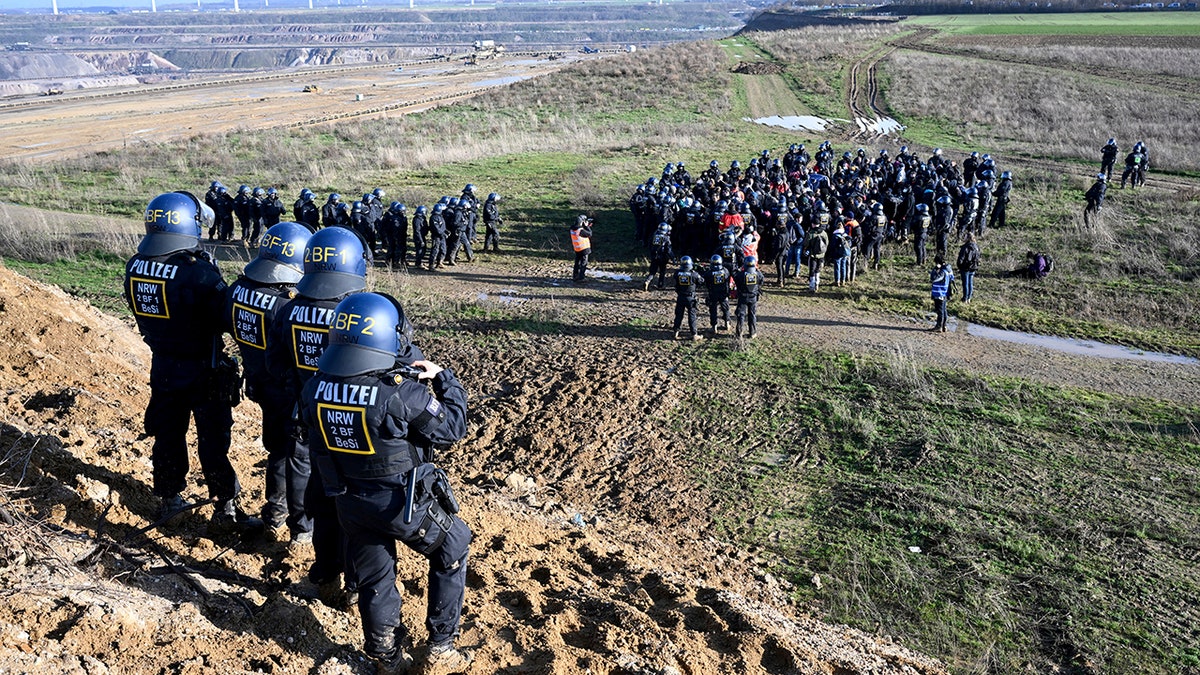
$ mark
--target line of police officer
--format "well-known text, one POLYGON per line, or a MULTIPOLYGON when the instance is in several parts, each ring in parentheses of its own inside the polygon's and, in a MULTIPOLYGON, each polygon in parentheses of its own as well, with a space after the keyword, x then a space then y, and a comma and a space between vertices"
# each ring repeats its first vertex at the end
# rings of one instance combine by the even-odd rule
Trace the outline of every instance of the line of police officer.
POLYGON ((481 203, 475 184, 467 184, 459 197, 444 196, 431 208, 424 205, 417 206, 410 220, 408 208, 403 202, 393 201, 385 207, 386 194, 380 187, 362 195, 363 199, 347 204, 338 193, 329 194, 323 205, 317 206, 315 193, 305 187, 292 207, 294 220, 315 230, 323 227, 341 227, 354 230, 362 236, 374 254, 395 266, 435 269, 458 264, 460 251, 468 262, 473 261, 479 221, 483 223, 485 232, 483 250, 500 251, 500 230, 503 220, 499 213, 500 194, 490 192, 481 203), (412 258, 408 257, 410 240, 412 245, 412 258))
POLYGON ((266 230, 257 256, 228 288, 214 260, 200 246, 203 229, 215 224, 215 213, 189 192, 172 192, 154 198, 145 211, 146 234, 126 268, 125 297, 152 352, 151 395, 145 418, 147 434, 152 435, 153 492, 160 498, 163 521, 191 507, 183 498, 188 468, 186 436, 189 414, 196 418, 199 460, 215 507, 209 535, 253 532, 264 525, 237 507, 241 487, 228 455, 238 378, 224 352, 222 334, 232 333, 244 361, 247 394, 263 408, 263 442, 268 454, 265 518, 272 527, 287 527, 294 543, 313 542, 315 561, 309 577, 321 586, 324 598, 344 580, 346 595, 356 595, 364 627, 365 649, 384 672, 404 672, 412 662, 409 638, 399 619, 400 599, 395 576, 396 540, 429 559, 426 661, 428 672, 458 672, 470 665, 471 653, 455 649, 463 601, 470 530, 459 517, 446 474, 432 463, 434 449, 457 442, 466 431, 466 392, 451 371, 426 360, 412 340, 412 329, 398 301, 386 295, 363 292, 372 254, 366 241, 353 231, 339 226, 315 232, 301 223, 283 222, 266 230))

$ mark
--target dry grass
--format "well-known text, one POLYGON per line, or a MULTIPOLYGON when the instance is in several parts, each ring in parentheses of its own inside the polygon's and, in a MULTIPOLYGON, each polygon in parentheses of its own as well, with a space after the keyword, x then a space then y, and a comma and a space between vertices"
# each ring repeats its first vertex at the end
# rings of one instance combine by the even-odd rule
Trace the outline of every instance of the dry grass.
POLYGON ((137 221, 65 213, 4 204, 0 204, 0 256, 10 256, 25 260, 45 262, 65 258, 70 259, 85 251, 100 251, 125 255, 134 249, 142 233, 137 221))
POLYGON ((1128 140, 1143 139, 1151 150, 1152 167, 1170 170, 1196 170, 1194 151, 1200 144, 1200 127, 1195 122, 1196 99, 1145 88, 1130 96, 1129 87, 1086 75, 1050 71, 1040 67, 998 63, 920 53, 900 52, 889 58, 887 69, 890 81, 888 100, 900 116, 961 120, 958 134, 975 146, 990 148, 992 152, 1018 151, 1099 162, 1099 147, 1109 135, 1128 140))
POLYGON ((964 44, 963 51, 979 54, 986 57, 1010 59, 1045 65, 1086 66, 1195 79, 1200 72, 1200 49, 1180 47, 1158 47, 1107 45, 1101 46, 1061 45, 1047 45, 1008 47, 990 45, 964 44))
POLYGON ((789 63, 804 63, 822 60, 850 60, 877 46, 881 42, 902 32, 896 24, 883 24, 875 26, 847 27, 816 26, 776 32, 757 32, 750 35, 754 41, 778 60, 789 63))

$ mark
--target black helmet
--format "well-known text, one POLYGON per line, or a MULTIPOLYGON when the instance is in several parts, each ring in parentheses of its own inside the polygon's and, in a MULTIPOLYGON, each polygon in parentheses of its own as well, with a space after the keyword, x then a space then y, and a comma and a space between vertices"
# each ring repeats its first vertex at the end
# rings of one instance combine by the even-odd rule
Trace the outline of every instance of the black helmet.
POLYGON ((304 254, 306 246, 313 233, 307 227, 295 222, 281 222, 269 228, 262 238, 257 257, 246 265, 244 272, 245 276, 255 281, 268 284, 294 284, 300 281, 304 273, 304 254))
POLYGON ((352 230, 341 227, 324 228, 312 236, 304 248, 304 276, 297 284, 297 292, 313 299, 332 299, 365 288, 365 278, 370 256, 362 237, 352 230))
POLYGON ((179 191, 158 195, 148 205, 144 212, 145 234, 138 247, 138 253, 148 256, 157 256, 198 247, 202 230, 212 225, 215 219, 212 209, 202 203, 190 192, 179 191))
POLYGON ((396 300, 386 295, 374 293, 355 293, 339 302, 334 312, 334 318, 329 330, 329 343, 319 359, 319 371, 340 377, 346 377, 391 369, 395 364, 396 358, 407 339, 404 332, 406 321, 402 307, 396 300))
POLYGON ((351 206, 351 213, 362 213, 364 210, 364 205, 362 201, 354 201, 351 206))

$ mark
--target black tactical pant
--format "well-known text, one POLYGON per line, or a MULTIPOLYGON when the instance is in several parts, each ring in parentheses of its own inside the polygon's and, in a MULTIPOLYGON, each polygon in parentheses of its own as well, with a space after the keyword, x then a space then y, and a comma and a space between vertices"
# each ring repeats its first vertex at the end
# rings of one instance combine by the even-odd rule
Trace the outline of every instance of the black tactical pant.
POLYGON ((757 298, 739 298, 736 308, 737 335, 740 336, 744 323, 747 327, 750 335, 756 334, 757 318, 757 298))
POLYGON ((260 382, 247 383, 249 398, 259 404, 262 412, 262 442, 267 454, 267 464, 265 476, 265 503, 262 510, 262 518, 272 529, 285 522, 292 534, 312 531, 313 524, 304 507, 304 496, 311 472, 307 446, 297 442, 293 431, 294 423, 292 419, 294 400, 284 388, 274 385, 270 379, 260 382))
POLYGON ((337 497, 337 510, 348 537, 348 554, 357 572, 359 595, 358 607, 362 618, 366 653, 376 655, 386 652, 400 623, 401 597, 396 585, 396 541, 400 542, 427 558, 429 562, 426 626, 431 644, 452 640, 458 632, 465 591, 468 550, 473 533, 459 517, 445 513, 430 494, 422 494, 415 500, 411 522, 406 524, 403 519, 406 491, 400 488, 366 492, 352 492, 337 497), (428 547, 444 533, 445 537, 440 546, 428 547))
POLYGON ((183 360, 155 356, 152 361, 151 378, 151 397, 145 413, 146 433, 156 438, 152 447, 153 493, 161 497, 169 497, 184 491, 189 467, 188 447, 186 437, 190 418, 194 416, 197 430, 197 452, 210 497, 220 500, 229 500, 237 496, 241 488, 228 456, 231 439, 232 416, 230 404, 213 400, 207 378, 209 372, 208 361, 183 360))
POLYGON ((588 260, 590 253, 590 248, 576 252, 573 273, 573 280, 577 282, 584 281, 586 277, 586 273, 588 265, 588 260))
POLYGON ((441 265, 446 253, 446 240, 441 238, 434 238, 429 240, 429 269, 432 270, 441 265))
POLYGON ((499 231, 497 222, 485 222, 485 238, 483 250, 487 251, 490 245, 492 251, 499 251, 499 231))
POLYGON ((716 298, 710 297, 706 301, 709 311, 711 328, 716 329, 719 310, 723 324, 727 327, 730 319, 729 302, 728 292, 725 292, 716 298))
POLYGON ((690 332, 693 336, 697 334, 696 322, 698 314, 697 305, 697 298, 693 296, 679 295, 677 298, 675 309, 674 331, 679 331, 681 326, 683 317, 686 312, 690 332))

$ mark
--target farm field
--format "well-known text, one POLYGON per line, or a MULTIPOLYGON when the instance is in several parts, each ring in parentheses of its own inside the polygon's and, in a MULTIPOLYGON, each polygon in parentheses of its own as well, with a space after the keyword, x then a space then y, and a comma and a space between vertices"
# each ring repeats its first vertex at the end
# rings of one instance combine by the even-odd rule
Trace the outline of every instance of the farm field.
MULTIPOLYGON (((1127 25, 1103 15, 925 17, 888 26, 798 28, 544 65, 551 72, 425 109, 319 123, 247 128, 214 106, 211 130, 35 157, 16 150, 0 164, 0 310, 5 316, 0 369, 0 506, 15 517, 0 548, 5 607, 0 613, 0 666, 29 671, 38 657, 54 672, 95 660, 115 672, 258 670, 363 675, 358 618, 323 607, 303 578, 305 562, 276 542, 221 544, 204 536, 204 511, 150 540, 135 534, 151 512, 147 438, 138 436, 148 357, 123 309, 117 286, 146 200, 166 188, 202 192, 209 180, 275 186, 290 199, 301 188, 352 195, 380 186, 412 208, 471 184, 502 194, 503 249, 439 274, 374 266, 369 286, 401 297, 427 354, 454 367, 472 396, 471 432, 445 458, 476 533, 463 643, 478 649, 478 673, 1200 673, 1200 570, 1200 340, 1200 169, 1193 155, 1197 73, 1176 64, 1194 57, 1200 30, 1185 14, 1129 16, 1129 40, 1163 40, 1146 64, 1114 65, 1084 39, 1127 25), (672 292, 642 291, 646 253, 633 242, 627 201, 634 185, 680 159, 698 170, 827 139, 844 151, 987 152, 1016 177, 1008 226, 987 231, 973 303, 951 302, 954 331, 930 335, 928 271, 913 265, 911 249, 890 244, 880 269, 810 296, 798 280, 767 290, 753 342, 718 335, 695 344, 671 341, 672 292), (1147 141, 1155 158, 1145 188, 1110 191, 1099 226, 1083 227, 1081 203, 1107 137, 1147 141), (970 326, 1112 342, 1177 357, 1108 358, 983 337, 970 326), (566 225, 580 212, 596 218, 596 277, 572 286, 566 225), (1056 272, 1040 282, 1008 278, 1030 249, 1054 252, 1056 272), (746 120, 766 114, 820 116, 832 122, 825 132, 787 131, 746 120), (854 117, 890 115, 906 127, 893 135, 864 135, 854 117), (118 645, 154 644, 136 655, 118 645)), ((253 404, 237 407, 234 454, 256 510, 263 478, 253 404)), ((406 624, 420 626, 424 569, 413 556, 401 561, 406 624)), ((229 278, 250 256, 242 246, 207 244, 229 278)))

